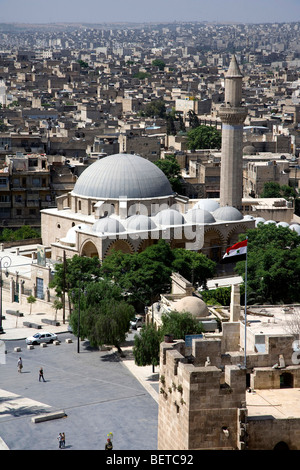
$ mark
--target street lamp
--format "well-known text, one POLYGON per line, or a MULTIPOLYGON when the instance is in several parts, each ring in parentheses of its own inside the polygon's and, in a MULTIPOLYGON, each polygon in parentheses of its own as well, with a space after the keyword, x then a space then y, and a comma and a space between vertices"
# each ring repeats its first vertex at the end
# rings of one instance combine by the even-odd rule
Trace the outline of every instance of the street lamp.
MULTIPOLYGON (((4 332, 2 324, 2 280, 2 268, 4 267, 6 268, 10 266, 11 264, 11 258, 7 255, 6 255, 1 258, 0 259, 0 298, 1 296, 0 303, 0 334, 3 334, 4 332)), ((6 277, 8 276, 8 272, 6 270, 6 277)))

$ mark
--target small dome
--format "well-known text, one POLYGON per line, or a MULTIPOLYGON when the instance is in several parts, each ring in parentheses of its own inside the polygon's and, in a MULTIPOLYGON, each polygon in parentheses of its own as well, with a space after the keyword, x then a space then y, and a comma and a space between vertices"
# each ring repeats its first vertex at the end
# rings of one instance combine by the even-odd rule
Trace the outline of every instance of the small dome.
POLYGON ((199 208, 205 210, 209 212, 212 212, 219 208, 220 206, 218 202, 212 199, 201 199, 194 205, 193 209, 199 208))
POLYGON ((173 309, 180 313, 187 312, 196 317, 205 317, 209 316, 209 312, 207 307, 204 301, 199 298, 195 296, 188 296, 181 299, 173 304, 173 309))
POLYGON ((256 151, 255 147, 251 145, 248 145, 243 148, 243 154, 246 155, 256 155, 256 151))
POLYGON ((299 236, 300 234, 300 225, 298 224, 292 224, 291 226, 290 224, 290 229, 293 231, 297 232, 299 236))
POLYGON ((97 220, 92 227, 92 231, 96 233, 117 233, 124 232, 125 230, 124 226, 116 219, 108 217, 104 217, 104 218, 97 220))
POLYGON ((257 227, 259 223, 264 223, 265 221, 265 219, 261 217, 257 217, 256 219, 255 217, 255 227, 257 227))
POLYGON ((223 206, 225 207, 221 207, 213 212, 213 215, 218 222, 218 220, 223 221, 238 221, 243 219, 243 216, 239 210, 231 206, 223 206))
POLYGON ((272 224, 276 224, 277 223, 273 220, 268 220, 264 222, 264 225, 272 224))
POLYGON ((156 225, 153 220, 149 217, 144 215, 138 214, 129 217, 124 223, 127 228, 127 230, 137 230, 146 231, 157 228, 156 227, 156 225))
POLYGON ((76 234, 78 230, 90 230, 90 226, 85 224, 79 224, 75 226, 68 230, 66 237, 60 239, 61 242, 69 244, 75 244, 76 242, 76 234))
POLYGON ((276 226, 289 227, 289 224, 285 222, 280 222, 276 224, 278 225, 276 226))
POLYGON ((165 209, 158 213, 154 218, 155 222, 156 222, 161 225, 169 226, 182 225, 186 222, 182 214, 178 211, 174 209, 165 209))
POLYGON ((250 215, 245 215, 244 218, 246 220, 254 220, 254 217, 250 215))
POLYGON ((185 216, 185 220, 189 223, 204 224, 208 224, 213 223, 216 221, 211 213, 205 210, 198 208, 195 209, 189 210, 185 216))

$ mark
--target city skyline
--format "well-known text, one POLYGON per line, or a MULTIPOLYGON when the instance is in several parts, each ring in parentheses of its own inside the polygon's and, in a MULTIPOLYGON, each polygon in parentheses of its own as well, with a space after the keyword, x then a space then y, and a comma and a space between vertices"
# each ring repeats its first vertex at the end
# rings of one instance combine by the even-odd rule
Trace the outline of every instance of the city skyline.
POLYGON ((129 0, 125 2, 117 0, 109 4, 96 0, 88 0, 84 2, 77 0, 66 0, 62 2, 54 0, 50 3, 45 0, 29 0, 25 2, 21 0, 0 0, 1 14, 0 23, 27 23, 31 24, 64 23, 94 23, 126 22, 143 23, 205 21, 209 22, 250 23, 268 23, 295 22, 300 21, 300 9, 298 0, 286 0, 284 3, 278 0, 274 0, 270 6, 270 2, 266 0, 241 1, 229 0, 225 2, 218 0, 208 3, 203 0, 188 0, 184 2, 177 0, 165 0, 161 1, 155 0, 148 4, 135 0, 129 0))

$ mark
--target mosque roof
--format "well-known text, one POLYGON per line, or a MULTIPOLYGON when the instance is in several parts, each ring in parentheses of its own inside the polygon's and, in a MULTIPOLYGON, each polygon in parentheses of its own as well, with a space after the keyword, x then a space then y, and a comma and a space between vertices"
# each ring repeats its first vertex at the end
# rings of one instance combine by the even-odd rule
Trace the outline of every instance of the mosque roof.
POLYGON ((166 226, 170 226, 181 225, 185 223, 185 219, 183 215, 178 211, 177 210, 168 208, 161 211, 153 218, 155 222, 161 225, 166 226))
POLYGON ((173 309, 180 313, 187 312, 196 317, 205 317, 209 315, 209 312, 207 306, 203 300, 195 296, 187 296, 173 303, 173 309))
POLYGON ((124 227, 117 219, 109 217, 105 217, 97 220, 92 227, 92 232, 101 233, 109 233, 114 234, 122 232, 126 232, 124 227))
POLYGON ((185 218, 187 222, 191 223, 204 224, 208 224, 216 222, 214 217, 213 216, 209 211, 198 208, 193 208, 193 209, 189 211, 185 214, 185 218))
POLYGON ((243 219, 243 216, 239 210, 231 206, 224 206, 219 208, 213 212, 213 215, 217 222, 218 221, 238 221, 243 219))
POLYGON ((131 216, 125 220, 124 225, 126 226, 127 230, 137 230, 146 231, 157 228, 156 227, 156 225, 153 220, 149 217, 145 215, 140 214, 136 214, 131 216))
POLYGON ((165 175, 155 164, 144 158, 137 155, 125 154, 115 154, 103 158, 88 166, 78 179, 73 190, 73 194, 88 197, 107 199, 118 199, 124 197, 131 199, 137 199, 161 197, 173 195, 174 193, 168 179, 165 175))

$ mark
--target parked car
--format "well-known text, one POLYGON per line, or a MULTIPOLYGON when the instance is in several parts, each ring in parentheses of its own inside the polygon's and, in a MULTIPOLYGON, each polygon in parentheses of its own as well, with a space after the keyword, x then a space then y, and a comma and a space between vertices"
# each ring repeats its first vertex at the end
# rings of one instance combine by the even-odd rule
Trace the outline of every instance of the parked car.
POLYGON ((137 329, 138 327, 142 327, 144 322, 143 323, 143 318, 141 317, 135 317, 134 319, 130 321, 130 327, 133 329, 137 329))
POLYGON ((26 344, 31 345, 38 344, 46 342, 47 343, 51 343, 56 340, 57 340, 57 335, 53 333, 45 332, 41 332, 43 333, 37 333, 30 337, 26 338, 26 344))

